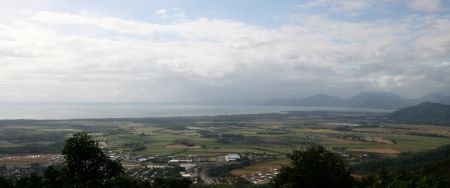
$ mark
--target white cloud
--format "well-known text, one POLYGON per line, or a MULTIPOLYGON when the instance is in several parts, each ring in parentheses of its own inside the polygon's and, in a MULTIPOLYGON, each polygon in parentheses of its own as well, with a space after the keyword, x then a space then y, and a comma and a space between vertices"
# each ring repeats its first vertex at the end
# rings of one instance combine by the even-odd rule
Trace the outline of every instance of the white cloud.
POLYGON ((333 0, 312 0, 314 1, 310 1, 300 4, 298 4, 297 7, 303 9, 307 9, 321 7, 327 7, 334 11, 347 12, 354 13, 356 12, 367 8, 370 7, 373 2, 374 1, 368 0, 341 0, 337 1, 333 0))
POLYGON ((361 90, 379 90, 421 93, 449 88, 450 25, 449 16, 406 17, 399 19, 370 22, 343 22, 316 16, 302 16, 295 22, 274 28, 267 28, 230 20, 222 20, 202 18, 166 24, 157 24, 84 13, 75 14, 52 12, 35 12, 25 16, 18 16, 14 19, 0 22, 0 99, 12 101, 34 100, 39 101, 185 101, 245 98, 259 99, 276 97, 285 91, 291 95, 303 92, 325 92, 329 89, 338 92, 361 90))
POLYGON ((409 7, 415 10, 423 12, 427 12, 430 13, 439 11, 441 8, 441 0, 407 0, 407 3, 409 7))
POLYGON ((165 9, 159 9, 155 11, 155 14, 160 17, 166 18, 168 15, 167 14, 167 10, 165 9))
POLYGON ((182 9, 178 8, 175 8, 171 9, 159 9, 154 12, 154 17, 161 19, 171 19, 177 21, 185 20, 187 17, 185 13, 182 9))

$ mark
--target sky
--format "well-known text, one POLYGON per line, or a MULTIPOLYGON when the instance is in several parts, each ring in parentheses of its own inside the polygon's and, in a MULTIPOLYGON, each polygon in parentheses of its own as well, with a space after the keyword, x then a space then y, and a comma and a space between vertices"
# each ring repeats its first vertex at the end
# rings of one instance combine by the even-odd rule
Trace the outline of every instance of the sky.
POLYGON ((417 97, 433 92, 450 93, 450 1, 438 0, 297 0, 245 0, 163 0, 131 0, 127 1, 111 0, 0 0, 0 102, 119 102, 192 103, 217 103, 224 104, 257 102, 278 98, 297 98, 322 93, 344 97, 367 91, 390 92, 406 97, 417 97))

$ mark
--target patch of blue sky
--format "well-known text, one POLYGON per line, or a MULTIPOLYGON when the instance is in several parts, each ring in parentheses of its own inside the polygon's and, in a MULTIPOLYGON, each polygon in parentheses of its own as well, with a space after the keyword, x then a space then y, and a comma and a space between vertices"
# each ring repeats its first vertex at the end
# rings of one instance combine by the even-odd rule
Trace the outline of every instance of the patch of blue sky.
MULTIPOLYGON (((394 19, 410 15, 427 15, 431 12, 423 12, 415 10, 410 7, 403 1, 371 1, 369 6, 358 9, 339 10, 331 6, 330 3, 324 3, 319 6, 315 6, 307 8, 299 8, 298 5, 304 4, 315 0, 244 0, 169 0, 131 0, 127 1, 119 0, 79 0, 75 1, 65 0, 59 0, 52 2, 48 8, 52 11, 60 12, 75 13, 84 11, 103 16, 112 16, 132 20, 152 23, 167 24, 173 22, 174 18, 169 16, 168 19, 155 19, 155 11, 163 9, 168 10, 178 9, 182 11, 188 19, 208 18, 211 19, 224 19, 242 22, 249 24, 272 28, 280 26, 290 21, 292 15, 318 15, 325 16, 334 20, 349 22, 369 22, 386 19, 394 19)), ((449 15, 450 1, 441 1, 441 6, 440 10, 432 13, 439 15, 449 15)), ((169 11, 168 14, 174 13, 169 11)))
POLYGON ((50 8, 52 11, 76 13, 82 11, 90 12, 104 16, 112 16, 141 21, 148 21, 158 9, 171 9, 178 8, 184 11, 189 18, 193 19, 206 17, 212 19, 228 19, 264 26, 278 26, 280 23, 280 19, 288 16, 297 10, 296 5, 299 1, 287 0, 272 1, 250 0, 245 1, 235 0, 220 0, 216 1, 204 0, 179 1, 175 0, 153 1, 143 1, 133 0, 129 1, 115 0, 104 0, 92 1, 88 0, 68 1, 63 0, 51 5, 50 8))

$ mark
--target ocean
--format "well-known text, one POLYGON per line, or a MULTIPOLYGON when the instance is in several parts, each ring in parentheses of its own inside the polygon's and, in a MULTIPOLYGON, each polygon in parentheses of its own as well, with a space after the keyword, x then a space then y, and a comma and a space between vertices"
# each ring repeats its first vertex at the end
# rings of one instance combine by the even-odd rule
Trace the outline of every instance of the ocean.
POLYGON ((75 119, 106 118, 131 118, 154 117, 198 116, 213 115, 257 114, 262 113, 280 113, 284 111, 342 111, 365 112, 391 112, 391 110, 377 109, 351 108, 321 107, 298 107, 276 106, 242 105, 166 105, 144 104, 0 104, 0 119, 36 119, 40 120, 45 119, 75 119))

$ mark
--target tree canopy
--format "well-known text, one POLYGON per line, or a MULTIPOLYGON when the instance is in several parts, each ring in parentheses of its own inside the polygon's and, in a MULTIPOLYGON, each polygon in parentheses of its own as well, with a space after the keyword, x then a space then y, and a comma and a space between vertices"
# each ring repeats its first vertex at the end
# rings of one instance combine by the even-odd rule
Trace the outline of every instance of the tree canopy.
POLYGON ((351 187, 352 183, 351 171, 346 163, 337 155, 327 150, 323 147, 319 145, 314 145, 309 147, 304 151, 296 150, 289 156, 292 161, 291 166, 285 167, 281 169, 279 175, 275 177, 272 183, 273 187, 300 188, 334 187, 351 187))
POLYGON ((98 187, 104 185, 113 178, 122 175, 124 171, 123 168, 118 160, 112 160, 102 152, 97 143, 92 137, 85 132, 81 132, 75 134, 65 142, 62 152, 66 161, 66 167, 65 171, 68 176, 68 181, 73 185, 78 185, 80 187, 98 187))

